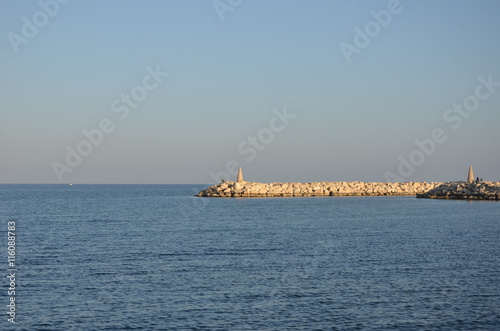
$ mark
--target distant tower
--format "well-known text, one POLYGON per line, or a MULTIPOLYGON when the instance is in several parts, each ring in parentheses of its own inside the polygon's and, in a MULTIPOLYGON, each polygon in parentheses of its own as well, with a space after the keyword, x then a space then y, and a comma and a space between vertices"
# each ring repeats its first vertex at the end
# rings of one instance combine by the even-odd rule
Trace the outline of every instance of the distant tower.
POLYGON ((474 181, 474 174, 472 166, 469 167, 467 182, 469 183, 473 183, 474 181))
POLYGON ((241 182, 240 183, 244 181, 243 178, 242 172, 242 168, 240 167, 238 171, 237 178, 237 182, 241 182))

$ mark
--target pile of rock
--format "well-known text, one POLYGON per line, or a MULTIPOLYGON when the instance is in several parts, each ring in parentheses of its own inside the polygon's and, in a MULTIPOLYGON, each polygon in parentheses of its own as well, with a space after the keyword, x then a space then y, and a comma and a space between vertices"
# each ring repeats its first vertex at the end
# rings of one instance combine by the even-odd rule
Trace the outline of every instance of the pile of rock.
POLYGON ((438 186, 425 193, 417 194, 417 198, 446 199, 463 199, 486 200, 500 200, 500 182, 481 181, 471 182, 465 182, 462 181, 458 182, 448 182, 438 186))
POLYGON ((442 185, 442 182, 415 182, 393 183, 369 182, 367 183, 358 181, 354 182, 321 182, 299 183, 294 182, 290 183, 266 183, 248 182, 241 180, 235 182, 227 181, 223 181, 200 192, 197 196, 204 197, 297 197, 320 196, 414 196, 418 194, 422 194, 442 185))
POLYGON ((453 182, 405 182, 401 183, 361 182, 320 182, 298 183, 294 182, 288 183, 268 183, 248 182, 243 180, 242 168, 239 168, 236 182, 224 181, 199 192, 197 196, 202 197, 299 197, 322 196, 417 196, 417 198, 456 199, 500 200, 500 182, 491 182, 475 179, 472 167, 470 165, 467 181, 453 182))

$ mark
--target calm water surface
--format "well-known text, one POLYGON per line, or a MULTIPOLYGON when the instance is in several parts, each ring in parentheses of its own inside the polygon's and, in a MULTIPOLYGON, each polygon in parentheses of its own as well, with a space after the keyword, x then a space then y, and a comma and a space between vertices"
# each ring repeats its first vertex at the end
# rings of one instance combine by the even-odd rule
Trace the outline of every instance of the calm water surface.
POLYGON ((350 197, 243 199, 207 199, 191 197, 205 185, 0 185, 1 269, 2 330, 360 330, 499 330, 500 324, 500 202, 482 202, 421 200, 410 197, 350 197), (17 251, 17 324, 7 323, 7 220, 16 219, 17 251))

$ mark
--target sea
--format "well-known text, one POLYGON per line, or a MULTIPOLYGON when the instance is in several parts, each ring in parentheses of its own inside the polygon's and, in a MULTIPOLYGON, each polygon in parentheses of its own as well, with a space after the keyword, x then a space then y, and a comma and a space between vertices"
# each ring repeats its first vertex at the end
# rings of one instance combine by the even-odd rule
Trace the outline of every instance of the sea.
POLYGON ((406 197, 207 198, 194 197, 205 185, 0 185, 0 295, 1 305, 0 330, 362 330, 500 330, 500 203, 492 201, 433 200, 406 197))

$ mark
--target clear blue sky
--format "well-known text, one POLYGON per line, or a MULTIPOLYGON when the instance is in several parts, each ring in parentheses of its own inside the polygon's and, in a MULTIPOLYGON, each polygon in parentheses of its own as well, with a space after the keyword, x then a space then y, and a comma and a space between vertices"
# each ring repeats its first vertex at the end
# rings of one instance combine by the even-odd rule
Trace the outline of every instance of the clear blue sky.
POLYGON ((64 183, 208 183, 233 160, 244 169, 245 179, 256 181, 387 181, 384 175, 389 172, 409 181, 465 180, 469 164, 474 166, 477 175, 486 179, 500 181, 500 87, 480 87, 479 76, 500 83, 500 1, 469 1, 401 1, 385 27, 376 22, 370 11, 387 10, 390 1, 351 1, 245 0, 220 17, 212 2, 179 0, 162 1, 74 0, 54 7, 55 0, 44 0, 54 17, 48 15, 37 1, 10 1, 0 1, 0 183, 59 183, 53 164, 65 165, 71 172, 60 171, 64 183), (141 87, 148 67, 170 73, 122 120, 123 112, 113 112, 112 104, 123 95, 141 87), (81 130, 95 130, 104 118, 109 118, 114 128, 73 168, 66 163, 67 146, 75 151, 79 143, 87 139, 81 130), (370 42, 351 55, 349 64, 340 45, 344 43, 355 47, 355 28, 372 28, 370 42), (427 155, 420 151, 414 140, 430 139, 435 128, 441 129, 448 138, 427 155), (276 121, 270 126, 275 110, 285 110, 297 116, 285 126, 276 121), (462 104, 467 97, 474 111, 446 112, 456 104, 462 104), (414 170, 400 169, 401 157, 407 160, 413 151, 414 170), (262 151, 252 146, 248 136, 256 136, 262 151), (39 26, 36 33, 23 25, 37 21, 39 26), (482 100, 473 97, 479 87, 482 100))

